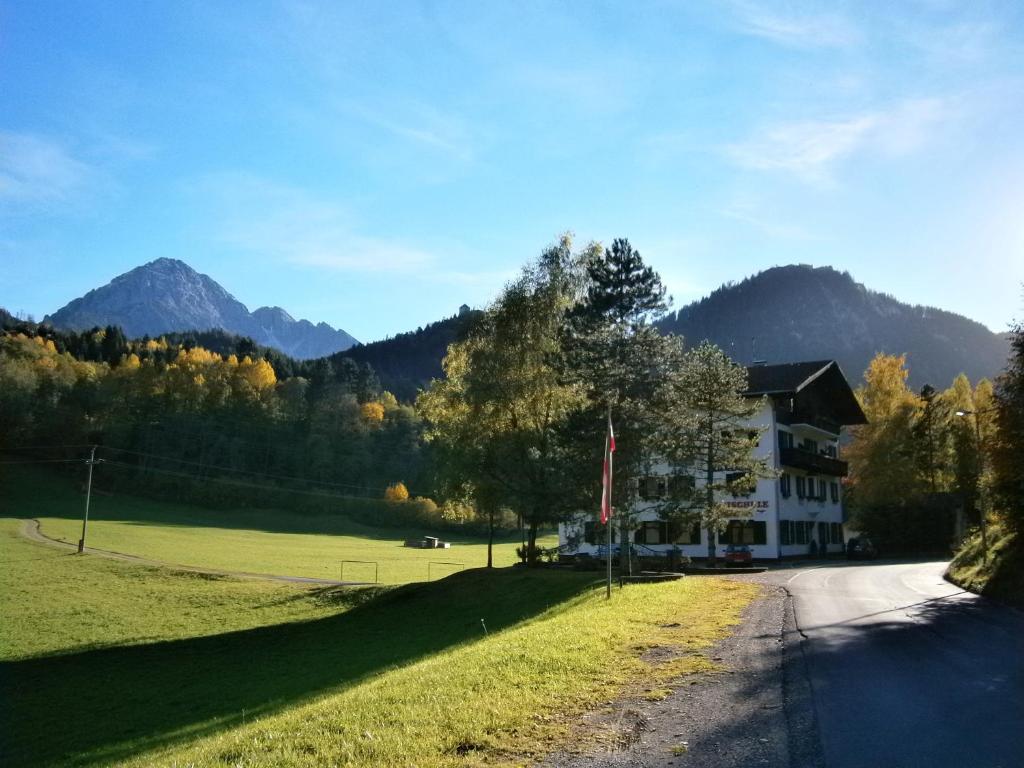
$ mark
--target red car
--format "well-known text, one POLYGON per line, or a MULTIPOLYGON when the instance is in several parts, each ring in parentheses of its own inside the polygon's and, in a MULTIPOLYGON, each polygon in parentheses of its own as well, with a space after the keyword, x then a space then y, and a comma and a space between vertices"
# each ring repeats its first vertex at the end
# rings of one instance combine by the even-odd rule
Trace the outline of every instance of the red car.
POLYGON ((753 561, 752 551, 748 545, 736 544, 730 544, 725 548, 724 555, 724 559, 727 566, 748 566, 752 565, 753 561))

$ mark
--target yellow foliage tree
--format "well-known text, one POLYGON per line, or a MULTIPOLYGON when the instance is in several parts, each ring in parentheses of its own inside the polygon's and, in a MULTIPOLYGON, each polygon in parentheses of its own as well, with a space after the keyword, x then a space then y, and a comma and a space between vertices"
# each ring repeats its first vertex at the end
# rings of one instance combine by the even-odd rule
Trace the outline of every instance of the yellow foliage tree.
POLYGON ((385 490, 384 495, 385 500, 392 501, 406 501, 409 497, 409 493, 404 483, 400 481, 388 486, 385 490))
POLYGON ((367 402, 362 405, 360 409, 362 418, 367 422, 376 425, 381 424, 384 418, 385 410, 383 403, 378 402, 367 402))
POLYGON ((915 465, 911 430, 920 407, 920 401, 907 387, 906 355, 895 356, 879 353, 870 363, 864 375, 865 383, 856 393, 868 420, 867 424, 851 429, 853 440, 846 452, 850 465, 850 482, 859 505, 876 506, 907 499, 922 491, 915 465))

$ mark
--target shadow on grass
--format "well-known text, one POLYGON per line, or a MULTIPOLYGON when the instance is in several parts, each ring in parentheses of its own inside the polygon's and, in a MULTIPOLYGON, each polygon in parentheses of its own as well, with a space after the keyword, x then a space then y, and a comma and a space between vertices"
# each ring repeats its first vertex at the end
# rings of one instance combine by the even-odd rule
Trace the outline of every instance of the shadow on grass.
POLYGON ((320 599, 351 606, 349 611, 319 620, 278 625, 208 637, 104 649, 0 664, 0 751, 5 765, 109 764, 138 752, 237 725, 244 719, 267 715, 329 691, 337 691, 391 667, 407 664, 456 645, 482 637, 481 618, 491 632, 522 622, 582 592, 594 579, 589 575, 504 569, 490 572, 481 569, 461 573, 442 581, 382 590, 370 601, 332 587, 316 590, 320 599))

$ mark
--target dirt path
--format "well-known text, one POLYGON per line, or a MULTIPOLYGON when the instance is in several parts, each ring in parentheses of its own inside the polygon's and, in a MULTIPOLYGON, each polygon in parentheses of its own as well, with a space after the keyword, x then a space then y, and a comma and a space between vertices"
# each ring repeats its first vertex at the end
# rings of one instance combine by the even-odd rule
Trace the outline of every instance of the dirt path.
POLYGON ((744 610, 743 621, 734 632, 704 653, 724 668, 721 672, 685 676, 674 685, 673 693, 661 701, 648 701, 641 697, 629 697, 610 702, 608 707, 586 717, 580 726, 586 731, 613 735, 581 749, 557 754, 544 761, 545 768, 751 768, 797 765, 791 758, 783 668, 784 590, 765 584, 761 596, 744 610))
MULTIPOLYGON (((341 581, 307 577, 229 571, 165 562, 108 550, 86 547, 85 553, 97 556, 153 567, 159 567, 179 571, 232 577, 242 579, 265 580, 302 584, 339 586, 353 586, 367 584, 363 582, 341 581)), ((42 544, 72 551, 77 550, 77 545, 59 539, 51 538, 42 532, 40 522, 36 519, 22 519, 19 533, 26 539, 42 544)))

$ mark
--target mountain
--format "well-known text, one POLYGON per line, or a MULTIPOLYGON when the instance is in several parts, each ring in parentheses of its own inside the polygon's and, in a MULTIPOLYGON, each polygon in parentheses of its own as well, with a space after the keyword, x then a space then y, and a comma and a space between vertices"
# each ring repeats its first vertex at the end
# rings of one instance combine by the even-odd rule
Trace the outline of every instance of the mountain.
POLYGON ((837 359, 848 379, 856 385, 875 353, 907 354, 911 386, 918 388, 925 383, 944 389, 962 371, 973 381, 1001 373, 1009 356, 1008 339, 965 317, 932 307, 907 305, 888 295, 869 290, 846 273, 830 268, 793 265, 769 269, 735 284, 728 284, 662 320, 661 330, 682 335, 690 346, 708 338, 739 362, 749 364, 756 359, 777 363, 824 359, 837 359))
POLYGON ((414 331, 403 333, 387 339, 363 345, 354 346, 333 356, 334 359, 349 358, 360 363, 369 363, 377 375, 383 388, 402 400, 408 402, 413 400, 420 389, 428 386, 431 380, 443 376, 441 362, 450 344, 466 337, 474 322, 481 316, 482 312, 463 307, 459 314, 428 325, 414 331))
POLYGON ((251 312, 213 279, 197 272, 180 260, 161 258, 114 278, 109 284, 91 291, 44 318, 44 322, 59 328, 83 330, 97 326, 119 325, 128 337, 155 336, 179 331, 219 329, 251 338, 259 344, 275 348, 294 358, 307 359, 324 357, 359 343, 346 332, 323 323, 315 325, 305 320, 295 320, 280 307, 264 307, 251 312))

